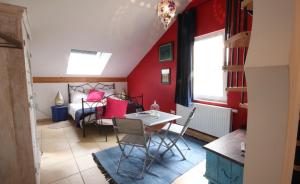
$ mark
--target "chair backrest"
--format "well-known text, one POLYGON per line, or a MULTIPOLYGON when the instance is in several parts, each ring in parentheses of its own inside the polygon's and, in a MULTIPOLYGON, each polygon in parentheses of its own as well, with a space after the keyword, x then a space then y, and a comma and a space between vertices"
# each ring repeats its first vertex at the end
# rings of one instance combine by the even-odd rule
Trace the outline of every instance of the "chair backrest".
POLYGON ((113 118, 113 122, 114 128, 116 132, 116 133, 121 134, 135 135, 144 136, 144 125, 142 121, 143 120, 137 119, 127 119, 113 118))
POLYGON ((142 105, 135 102, 129 101, 128 104, 127 108, 127 112, 126 112, 127 114, 134 113, 142 111, 144 111, 144 107, 142 105))
POLYGON ((184 126, 180 134, 181 135, 183 135, 186 131, 189 126, 190 123, 194 116, 196 109, 196 107, 194 107, 190 113, 186 121, 183 126, 184 126))

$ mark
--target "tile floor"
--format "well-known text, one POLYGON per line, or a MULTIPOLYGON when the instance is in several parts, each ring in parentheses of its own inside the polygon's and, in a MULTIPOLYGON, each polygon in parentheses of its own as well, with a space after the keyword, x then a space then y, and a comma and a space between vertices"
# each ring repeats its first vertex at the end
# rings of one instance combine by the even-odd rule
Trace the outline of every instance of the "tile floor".
MULTIPOLYGON (((99 131, 93 127, 89 127, 87 130, 87 136, 83 139, 81 130, 73 126, 57 129, 51 129, 47 127, 54 122, 44 122, 42 123, 38 123, 38 128, 39 142, 43 153, 41 157, 41 184, 105 184, 107 183, 105 178, 97 167, 92 158, 91 153, 99 151, 117 145, 113 132, 109 133, 108 142, 105 142, 104 136, 99 134, 99 131)), ((205 170, 205 163, 203 162, 198 165, 174 181, 173 184, 182 184, 186 183, 191 184, 208 184, 207 180, 202 176, 205 170)))

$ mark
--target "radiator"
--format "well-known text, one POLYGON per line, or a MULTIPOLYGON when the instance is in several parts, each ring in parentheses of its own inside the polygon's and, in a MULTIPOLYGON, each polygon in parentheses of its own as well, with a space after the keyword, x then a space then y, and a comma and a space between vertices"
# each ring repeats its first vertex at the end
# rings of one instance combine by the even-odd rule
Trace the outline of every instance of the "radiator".
MULTIPOLYGON (((189 128, 208 134, 216 137, 220 137, 225 135, 229 133, 231 130, 232 114, 232 110, 231 108, 227 108, 208 105, 195 103, 192 106, 197 108, 195 114, 194 118, 191 120, 189 128)), ((183 116, 181 117, 184 117, 177 121, 178 124, 181 124, 186 120, 189 113, 191 109, 177 104, 176 106, 177 112, 177 114, 183 116)))

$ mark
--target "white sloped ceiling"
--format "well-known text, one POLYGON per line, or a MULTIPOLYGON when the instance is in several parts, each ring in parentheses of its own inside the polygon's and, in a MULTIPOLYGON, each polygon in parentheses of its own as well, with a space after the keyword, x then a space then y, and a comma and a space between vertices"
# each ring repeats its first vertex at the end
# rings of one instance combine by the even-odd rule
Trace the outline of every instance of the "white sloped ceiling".
MULTIPOLYGON (((2 2, 21 5, 27 7, 32 37, 31 45, 32 57, 32 66, 33 76, 70 76, 66 74, 69 54, 71 49, 77 49, 94 51, 111 52, 112 56, 105 68, 101 76, 106 77, 126 77, 138 63, 141 59, 165 31, 157 16, 155 6, 159 0, 0 0, 2 2)), ((177 13, 182 11, 188 4, 191 0, 177 0, 178 8, 177 13)))

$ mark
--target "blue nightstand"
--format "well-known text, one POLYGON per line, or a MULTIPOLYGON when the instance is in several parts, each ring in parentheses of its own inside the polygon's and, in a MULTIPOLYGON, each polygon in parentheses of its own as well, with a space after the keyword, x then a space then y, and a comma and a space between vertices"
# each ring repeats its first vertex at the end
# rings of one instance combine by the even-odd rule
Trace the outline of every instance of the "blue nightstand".
POLYGON ((64 105, 60 106, 53 106, 51 107, 52 113, 52 120, 53 122, 64 121, 68 119, 68 107, 67 105, 64 105))

